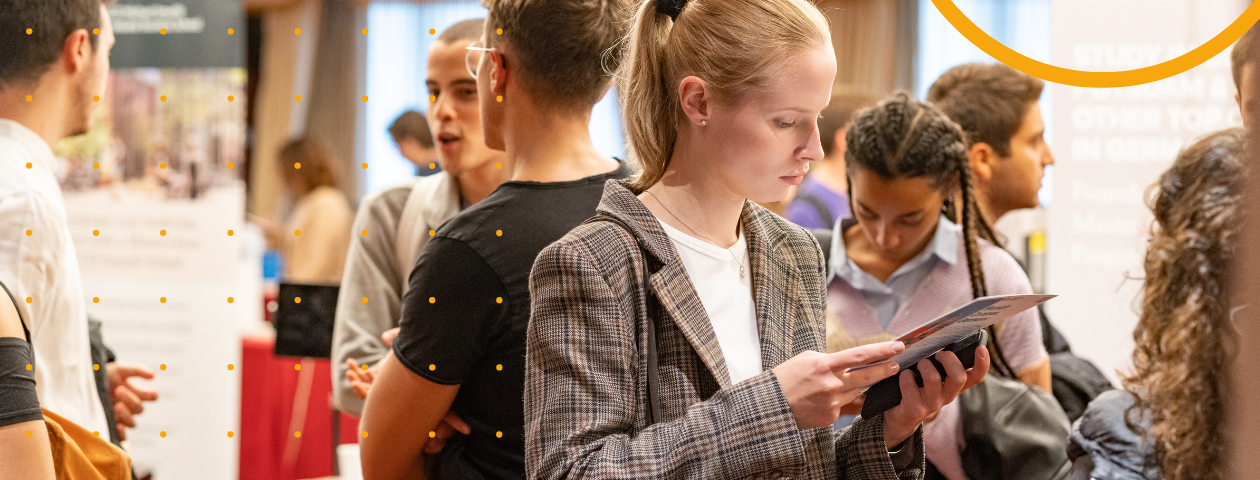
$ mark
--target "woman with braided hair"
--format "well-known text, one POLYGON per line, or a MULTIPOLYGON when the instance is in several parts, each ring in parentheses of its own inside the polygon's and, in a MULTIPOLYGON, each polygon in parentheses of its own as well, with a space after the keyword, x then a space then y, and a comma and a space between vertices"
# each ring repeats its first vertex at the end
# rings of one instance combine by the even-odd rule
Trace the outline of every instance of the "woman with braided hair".
MULTIPOLYGON (((981 296, 1033 293, 1026 276, 1011 256, 993 244, 992 230, 979 214, 963 135, 959 127, 936 109, 900 93, 859 114, 847 131, 845 156, 853 218, 839 219, 834 228, 827 292, 827 348, 833 352, 896 338, 933 318, 981 296)), ((1050 391, 1049 358, 1041 342, 1041 332, 1036 310, 1028 310, 998 324, 991 347, 996 371, 1050 391)), ((962 434, 957 405, 951 402, 934 421, 925 424, 925 438, 930 474, 934 469, 950 480, 966 479, 961 460, 962 434)), ((846 413, 860 410, 860 398, 846 409, 846 413)))

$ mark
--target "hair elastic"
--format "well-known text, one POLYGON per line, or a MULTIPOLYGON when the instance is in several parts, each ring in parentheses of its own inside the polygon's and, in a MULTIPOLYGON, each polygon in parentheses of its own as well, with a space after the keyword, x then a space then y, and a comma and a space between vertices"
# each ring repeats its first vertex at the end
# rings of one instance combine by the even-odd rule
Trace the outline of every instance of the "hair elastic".
POLYGON ((657 13, 668 15, 672 21, 676 21, 678 16, 688 0, 657 0, 656 5, 656 9, 657 13))

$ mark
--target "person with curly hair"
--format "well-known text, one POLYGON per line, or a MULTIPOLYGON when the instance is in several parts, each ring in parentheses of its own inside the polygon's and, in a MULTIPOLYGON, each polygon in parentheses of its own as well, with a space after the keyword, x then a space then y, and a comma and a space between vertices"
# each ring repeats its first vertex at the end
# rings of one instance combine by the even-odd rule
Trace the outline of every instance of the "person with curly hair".
POLYGON ((1145 260, 1144 301, 1134 336, 1133 368, 1121 377, 1125 389, 1108 392, 1096 398, 1073 428, 1069 450, 1074 460, 1073 478, 1126 479, 1224 479, 1225 461, 1224 388, 1229 364, 1236 349, 1233 314, 1243 307, 1229 305, 1230 265, 1236 260, 1236 237, 1241 233, 1242 213, 1239 209, 1246 176, 1242 160, 1245 136, 1243 129, 1229 129, 1204 136, 1179 154, 1173 166, 1153 185, 1150 206, 1155 216, 1145 260))

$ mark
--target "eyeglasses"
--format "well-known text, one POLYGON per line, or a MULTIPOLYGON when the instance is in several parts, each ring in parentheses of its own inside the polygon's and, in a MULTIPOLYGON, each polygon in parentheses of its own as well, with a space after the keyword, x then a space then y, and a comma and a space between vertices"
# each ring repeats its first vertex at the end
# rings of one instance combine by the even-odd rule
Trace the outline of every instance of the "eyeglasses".
POLYGON ((478 68, 483 58, 485 52, 489 52, 495 49, 485 47, 479 42, 474 42, 466 47, 465 63, 468 71, 473 78, 476 79, 478 68))

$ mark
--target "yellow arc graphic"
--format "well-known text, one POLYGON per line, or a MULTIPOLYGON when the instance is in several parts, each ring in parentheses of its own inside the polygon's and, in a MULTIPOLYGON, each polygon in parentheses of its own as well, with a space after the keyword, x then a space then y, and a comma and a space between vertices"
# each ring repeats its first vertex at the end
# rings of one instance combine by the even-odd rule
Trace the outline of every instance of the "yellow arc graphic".
POLYGON ((951 25, 973 44, 997 60, 1015 69, 1046 81, 1078 87, 1109 88, 1133 86, 1157 81, 1179 74, 1199 65, 1220 53, 1239 39, 1260 17, 1260 2, 1254 2, 1227 28, 1200 46, 1180 56, 1158 64, 1131 70, 1107 72, 1082 71, 1054 66, 1027 57, 995 40, 972 22, 951 0, 932 0, 934 4, 951 25))

